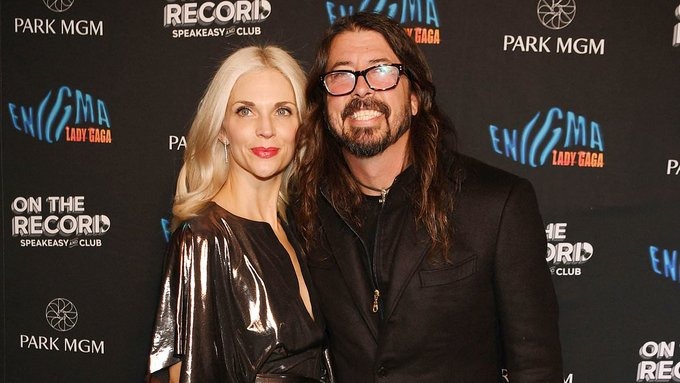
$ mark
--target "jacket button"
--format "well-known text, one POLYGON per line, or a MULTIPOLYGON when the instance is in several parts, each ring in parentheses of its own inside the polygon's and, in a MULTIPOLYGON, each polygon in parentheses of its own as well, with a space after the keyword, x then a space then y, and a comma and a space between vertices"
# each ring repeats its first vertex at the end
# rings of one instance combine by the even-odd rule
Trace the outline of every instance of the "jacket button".
POLYGON ((380 377, 384 377, 387 376, 388 372, 386 368, 384 366, 380 366, 377 371, 377 375, 380 377))

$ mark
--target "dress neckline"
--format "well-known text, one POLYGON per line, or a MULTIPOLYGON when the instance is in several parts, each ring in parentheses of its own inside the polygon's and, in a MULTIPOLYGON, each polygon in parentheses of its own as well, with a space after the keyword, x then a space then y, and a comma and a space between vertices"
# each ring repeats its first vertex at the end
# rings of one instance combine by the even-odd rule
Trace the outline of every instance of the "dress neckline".
POLYGON ((289 228, 287 223, 278 216, 284 231, 293 249, 299 263, 308 294, 312 300, 311 305, 312 312, 310 313, 306 308, 299 293, 299 285, 293 265, 289 254, 274 232, 274 230, 268 222, 249 219, 235 214, 226 209, 214 201, 208 201, 207 208, 215 209, 221 214, 226 215, 242 223, 260 226, 264 226, 267 231, 271 234, 276 244, 280 251, 287 256, 290 269, 295 277, 295 287, 297 290, 298 303, 302 309, 306 314, 308 320, 315 325, 319 325, 318 317, 319 311, 312 296, 314 294, 311 290, 309 280, 310 280, 306 270, 306 266, 303 266, 302 251, 289 228))
POLYGON ((255 220, 244 217, 233 213, 220 205, 214 201, 210 200, 212 201, 208 201, 208 206, 212 205, 213 206, 219 211, 225 213, 231 217, 235 218, 238 220, 255 224, 262 225, 262 224, 266 225, 271 228, 271 226, 268 222, 255 220))

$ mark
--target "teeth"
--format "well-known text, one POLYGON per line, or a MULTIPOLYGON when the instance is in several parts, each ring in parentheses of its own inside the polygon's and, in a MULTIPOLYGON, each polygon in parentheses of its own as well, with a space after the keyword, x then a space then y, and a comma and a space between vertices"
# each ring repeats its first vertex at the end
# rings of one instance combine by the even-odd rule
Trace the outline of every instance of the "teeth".
POLYGON ((361 110, 352 114, 352 118, 356 120, 366 120, 378 117, 378 116, 382 115, 382 113, 378 111, 374 110, 361 110))

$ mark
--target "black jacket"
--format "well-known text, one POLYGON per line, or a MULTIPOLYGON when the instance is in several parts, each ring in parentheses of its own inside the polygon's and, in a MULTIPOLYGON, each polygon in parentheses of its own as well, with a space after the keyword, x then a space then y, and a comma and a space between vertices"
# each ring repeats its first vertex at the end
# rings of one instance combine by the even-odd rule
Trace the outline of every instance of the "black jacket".
POLYGON ((528 181, 468 158, 458 157, 455 165, 464 167, 466 176, 456 197, 452 217, 454 235, 449 264, 428 261, 429 240, 424 230, 416 228, 411 192, 415 177, 413 169, 408 169, 398 177, 388 195, 380 214, 376 238, 381 243, 375 248, 394 252, 387 297, 381 297, 380 312, 372 312, 374 288, 362 261, 366 255, 364 245, 351 224, 335 211, 322 189, 319 206, 322 240, 309 258, 310 271, 320 299, 320 305, 327 322, 337 381, 341 383, 379 382, 402 383, 496 383, 501 381, 501 368, 508 368, 511 383, 562 383, 561 355, 558 331, 558 314, 555 294, 546 262, 546 236, 533 189, 528 181))

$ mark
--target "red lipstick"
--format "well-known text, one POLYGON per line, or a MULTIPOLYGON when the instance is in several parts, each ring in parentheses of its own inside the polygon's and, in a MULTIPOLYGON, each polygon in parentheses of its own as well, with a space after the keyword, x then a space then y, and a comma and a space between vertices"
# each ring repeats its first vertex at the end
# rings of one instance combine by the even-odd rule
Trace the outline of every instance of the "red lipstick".
POLYGON ((279 149, 280 148, 272 147, 255 147, 250 150, 257 156, 261 158, 270 158, 274 156, 278 153, 279 149))

